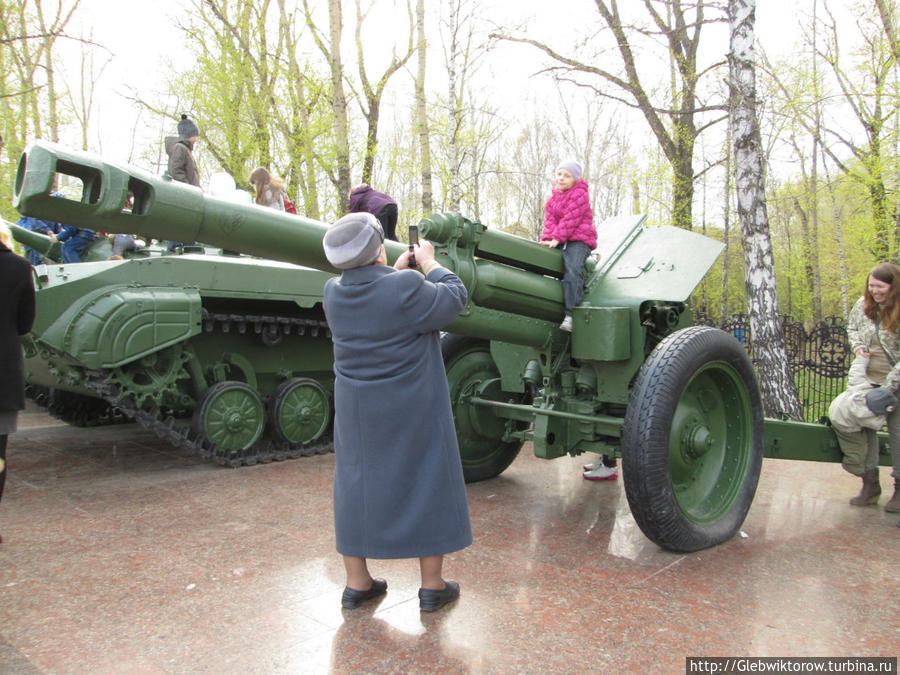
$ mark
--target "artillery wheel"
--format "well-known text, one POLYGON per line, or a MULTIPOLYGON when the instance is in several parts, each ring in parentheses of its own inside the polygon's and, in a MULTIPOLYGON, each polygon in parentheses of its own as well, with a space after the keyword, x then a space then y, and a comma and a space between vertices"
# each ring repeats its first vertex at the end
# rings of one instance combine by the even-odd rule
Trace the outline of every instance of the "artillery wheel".
MULTIPOLYGON (((507 468, 517 456, 523 445, 522 441, 504 442, 502 438, 506 430, 506 422, 493 414, 490 409, 467 404, 463 398, 473 393, 475 388, 488 383, 490 392, 497 388, 489 385, 500 376, 489 350, 489 343, 477 339, 445 333, 441 339, 441 348, 447 374, 451 402, 465 481, 471 483, 495 477, 507 468)), ((482 392, 482 396, 489 396, 488 392, 482 392)))
POLYGON ((194 413, 192 425, 195 432, 223 450, 233 452, 243 451, 253 446, 259 439, 265 427, 265 409, 262 399, 254 388, 245 383, 236 381, 224 381, 211 386, 203 395, 194 413))
POLYGON ((268 412, 271 434, 279 440, 295 445, 308 443, 317 439, 325 432, 331 421, 332 411, 329 393, 315 380, 307 378, 293 378, 280 384, 272 396, 268 412))
POLYGON ((729 334, 714 328, 696 326, 673 333, 655 348, 642 366, 634 385, 624 420, 622 456, 625 491, 633 516, 646 536, 665 549, 688 553, 730 540, 743 522, 755 493, 763 457, 763 422, 760 398, 752 365, 743 346, 729 334))

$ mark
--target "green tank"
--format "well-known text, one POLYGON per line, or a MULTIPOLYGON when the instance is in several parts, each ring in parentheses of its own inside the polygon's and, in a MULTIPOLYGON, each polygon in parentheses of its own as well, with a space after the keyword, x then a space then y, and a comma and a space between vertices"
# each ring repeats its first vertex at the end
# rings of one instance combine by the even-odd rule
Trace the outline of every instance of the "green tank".
MULTIPOLYGON (((232 467, 331 450, 333 375, 330 335, 321 307, 323 284, 332 274, 281 262, 259 259, 197 244, 170 255, 163 247, 151 247, 121 260, 106 260, 112 253, 108 237, 99 237, 83 255, 84 263, 39 265, 34 271, 38 312, 32 332, 24 340, 28 386, 37 401, 65 420, 86 426, 130 417, 175 444, 232 467)), ((42 235, 11 225, 14 238, 58 261, 58 246, 42 235)), ((310 226, 308 219, 266 210, 298 229, 310 226)), ((56 222, 74 223, 62 213, 74 202, 54 197, 63 210, 56 222)), ((99 217, 89 227, 99 231, 111 231, 99 217)))
MULTIPOLYGON (((675 227, 648 227, 640 216, 617 217, 598 225, 601 245, 585 269, 585 301, 575 309, 572 333, 558 329, 563 316, 562 253, 454 214, 436 214, 418 223, 420 235, 434 243, 438 261, 458 274, 468 289, 468 304, 441 339, 465 477, 468 482, 493 478, 506 469, 529 440, 537 457, 548 459, 591 452, 621 458, 626 496, 636 523, 651 540, 673 551, 693 551, 724 542, 737 533, 755 494, 763 456, 840 462, 836 440, 829 426, 764 420, 754 370, 743 346, 729 334, 714 328, 692 326, 688 297, 722 251, 722 243, 675 227)), ((193 414, 192 428, 171 433, 234 463, 262 456, 258 447, 265 435, 284 436, 289 417, 304 420, 303 442, 320 440, 330 418, 331 348, 321 307, 322 287, 332 270, 322 251, 325 224, 250 205, 234 204, 203 195, 201 190, 44 143, 35 143, 22 156, 15 179, 14 204, 23 214, 113 232, 130 232, 160 239, 193 240, 265 259, 187 254, 150 260, 45 267, 38 270, 39 320, 26 342, 31 374, 126 406, 125 413, 161 424, 161 409, 193 414), (78 197, 64 201, 49 196, 60 174, 81 184, 78 197), (128 191, 134 194, 133 211, 121 211, 128 191)), ((405 250, 403 243, 385 242, 390 262, 405 250)))

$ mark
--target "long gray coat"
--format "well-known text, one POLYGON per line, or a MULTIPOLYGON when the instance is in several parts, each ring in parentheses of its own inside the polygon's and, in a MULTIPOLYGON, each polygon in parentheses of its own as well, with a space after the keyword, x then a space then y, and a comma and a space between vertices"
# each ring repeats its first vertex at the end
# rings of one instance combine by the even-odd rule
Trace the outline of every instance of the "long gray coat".
POLYGON ((467 295, 461 280, 451 272, 438 266, 426 278, 412 270, 397 271, 385 265, 372 265, 344 271, 341 277, 328 280, 324 293, 324 308, 333 338, 335 362, 335 448, 334 511, 337 551, 344 555, 378 559, 426 557, 452 552, 470 545, 472 539, 466 493, 441 352, 438 331, 452 321, 465 306, 467 295))

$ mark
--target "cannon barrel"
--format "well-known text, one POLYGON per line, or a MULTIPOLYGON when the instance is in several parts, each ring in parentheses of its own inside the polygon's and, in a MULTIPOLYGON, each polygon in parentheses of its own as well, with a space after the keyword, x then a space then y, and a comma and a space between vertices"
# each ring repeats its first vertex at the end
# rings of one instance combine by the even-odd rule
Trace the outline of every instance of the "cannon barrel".
POLYGON ((54 260, 61 260, 60 251, 60 244, 51 240, 47 235, 32 231, 19 225, 4 221, 10 232, 13 239, 23 245, 36 251, 42 255, 46 256, 54 260))
MULTIPOLYGON (((199 188, 154 176, 133 167, 121 167, 89 154, 70 150, 42 141, 34 141, 25 151, 19 161, 14 186, 14 206, 25 215, 43 214, 44 218, 72 225, 110 232, 137 234, 152 238, 179 241, 198 241, 260 257, 334 271, 325 258, 322 246, 326 223, 249 204, 241 204, 205 195, 199 188), (68 176, 81 183, 81 196, 76 199, 60 199, 49 195, 58 180, 58 174, 68 176), (134 196, 131 211, 124 209, 129 192, 134 196)), ((387 242, 394 257, 404 250, 401 244, 387 242)))

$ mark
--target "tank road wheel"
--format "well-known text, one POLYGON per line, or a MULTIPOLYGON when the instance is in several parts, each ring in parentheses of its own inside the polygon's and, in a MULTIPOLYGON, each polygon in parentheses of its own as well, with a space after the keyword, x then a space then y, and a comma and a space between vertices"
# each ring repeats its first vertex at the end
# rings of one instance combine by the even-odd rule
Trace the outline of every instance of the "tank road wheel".
POLYGON ((722 330, 698 326, 675 332, 656 347, 641 368, 633 388, 624 421, 622 454, 625 491, 633 516, 645 535, 663 548, 678 552, 691 552, 730 540, 742 523, 753 500, 760 472, 763 452, 763 424, 760 398, 752 365, 742 345, 722 330))
MULTIPOLYGON (((448 379, 451 404, 461 457, 465 481, 469 483, 496 477, 511 464, 522 447, 522 441, 506 442, 502 440, 506 430, 506 422, 493 414, 490 409, 469 405, 463 400, 485 382, 499 379, 499 374, 490 352, 488 343, 478 339, 449 334, 444 334, 441 339, 442 352, 448 379)), ((490 386, 479 395, 489 397, 489 392, 496 389, 499 395, 499 387, 490 386)))
POLYGON ((255 389, 246 383, 235 381, 224 381, 211 386, 202 396, 193 416, 193 430, 226 453, 238 453, 251 447, 258 441, 265 427, 265 409, 262 399, 255 389))
POLYGON ((317 381, 306 378, 293 378, 280 384, 272 396, 268 411, 271 431, 274 437, 294 446, 311 442, 319 438, 328 427, 331 421, 331 406, 329 394, 317 381))

